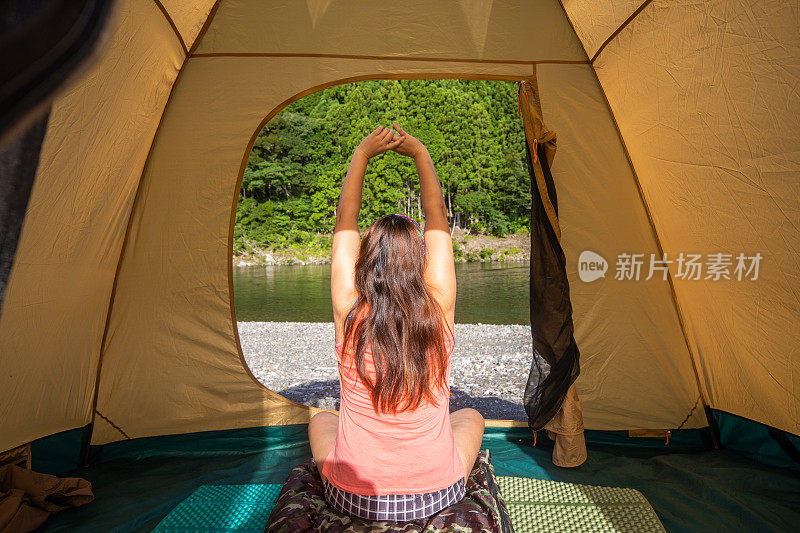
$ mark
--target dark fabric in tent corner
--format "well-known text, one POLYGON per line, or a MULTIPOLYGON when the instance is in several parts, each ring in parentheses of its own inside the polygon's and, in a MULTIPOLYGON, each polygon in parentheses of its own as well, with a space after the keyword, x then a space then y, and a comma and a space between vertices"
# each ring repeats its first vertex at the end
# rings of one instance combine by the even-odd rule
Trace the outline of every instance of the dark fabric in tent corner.
POLYGON ((48 474, 40 473, 15 464, 8 464, 0 467, 0 531, 4 533, 18 533, 34 531, 53 514, 68 508, 85 505, 93 501, 92 486, 84 479, 77 477, 61 478, 48 474))
MULTIPOLYGON (((579 351, 575 341, 565 255, 547 216, 536 184, 529 144, 525 142, 526 157, 532 181, 530 283, 530 319, 533 342, 533 359, 523 398, 524 406, 529 419, 529 426, 534 430, 542 429, 555 415, 563 403, 569 388, 579 375, 579 351), (550 366, 549 373, 545 374, 540 361, 540 356, 550 366)), ((549 199, 558 214, 556 190, 542 143, 537 143, 537 156, 545 178, 549 199)))

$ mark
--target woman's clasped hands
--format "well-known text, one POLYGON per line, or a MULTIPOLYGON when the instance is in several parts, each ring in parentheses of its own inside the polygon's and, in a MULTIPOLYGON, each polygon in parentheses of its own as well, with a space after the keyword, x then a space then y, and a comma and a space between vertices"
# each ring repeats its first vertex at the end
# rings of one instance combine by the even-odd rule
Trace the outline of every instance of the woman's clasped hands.
POLYGON ((395 133, 392 129, 383 126, 379 126, 365 138, 362 141, 356 149, 364 154, 368 160, 389 150, 392 150, 401 155, 413 157, 424 147, 420 141, 406 132, 395 123, 392 124, 399 133, 395 133))

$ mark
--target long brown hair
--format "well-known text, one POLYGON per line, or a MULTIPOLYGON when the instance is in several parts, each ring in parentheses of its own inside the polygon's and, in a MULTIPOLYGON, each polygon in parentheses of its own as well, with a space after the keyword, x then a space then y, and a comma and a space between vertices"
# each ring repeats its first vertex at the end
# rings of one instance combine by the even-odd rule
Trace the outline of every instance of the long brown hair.
POLYGON ((444 313, 422 278, 425 259, 423 239, 417 226, 409 219, 400 215, 387 215, 376 220, 366 231, 360 245, 359 255, 355 267, 355 285, 358 299, 352 310, 352 319, 346 322, 342 353, 353 354, 358 373, 370 393, 375 411, 393 412, 416 409, 424 397, 436 406, 433 387, 447 391, 446 374, 447 357, 442 328, 444 313), (370 341, 376 371, 375 383, 366 375, 364 351, 370 341), (400 408, 401 400, 406 404, 400 408))

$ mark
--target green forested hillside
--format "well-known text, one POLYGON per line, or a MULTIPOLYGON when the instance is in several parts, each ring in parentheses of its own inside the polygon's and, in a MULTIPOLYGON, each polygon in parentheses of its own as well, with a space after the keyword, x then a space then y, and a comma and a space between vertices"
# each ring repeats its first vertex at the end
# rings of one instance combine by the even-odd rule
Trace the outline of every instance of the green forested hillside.
MULTIPOLYGON (((325 246, 333 229, 338 196, 351 154, 361 140, 379 125, 390 127, 393 121, 422 141, 428 148, 442 184, 451 223, 475 232, 501 236, 527 229, 529 223, 530 183, 525 163, 524 136, 521 118, 517 114, 517 95, 515 82, 472 80, 378 80, 332 87, 305 97, 285 108, 265 126, 256 140, 245 171, 236 215, 234 250, 240 252, 252 247, 279 249, 299 243, 325 246)), ((390 151, 371 160, 366 171, 361 218, 362 229, 384 214, 401 213, 422 220, 418 179, 413 161, 390 151)))

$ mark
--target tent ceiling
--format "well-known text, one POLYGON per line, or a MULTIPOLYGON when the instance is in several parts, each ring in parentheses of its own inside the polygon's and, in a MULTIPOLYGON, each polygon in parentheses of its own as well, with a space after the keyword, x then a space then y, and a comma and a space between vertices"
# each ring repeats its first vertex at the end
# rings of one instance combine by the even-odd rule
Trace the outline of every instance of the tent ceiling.
POLYGON ((250 0, 222 1, 196 52, 200 54, 301 54, 449 58, 480 60, 535 61, 544 60, 585 61, 580 44, 557 2, 531 2, 524 0, 497 2, 432 2, 421 0, 400 3, 386 2, 369 3, 369 10, 357 2, 302 1, 288 0, 266 2, 250 0))

